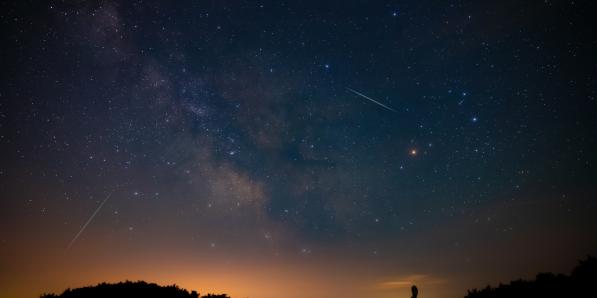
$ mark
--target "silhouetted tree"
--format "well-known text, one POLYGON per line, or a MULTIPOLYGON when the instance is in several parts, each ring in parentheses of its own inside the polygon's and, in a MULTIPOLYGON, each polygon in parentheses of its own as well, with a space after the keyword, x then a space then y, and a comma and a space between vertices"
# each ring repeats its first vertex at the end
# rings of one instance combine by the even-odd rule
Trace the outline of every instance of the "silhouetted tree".
POLYGON ((228 295, 224 294, 208 294, 204 296, 201 297, 204 298, 231 298, 228 295))
MULTIPOLYGON (((61 295, 51 294, 42 294, 40 298, 83 298, 130 297, 153 298, 198 298, 201 296, 195 291, 190 292, 180 288, 176 285, 160 286, 154 283, 147 283, 143 281, 131 282, 131 280, 114 284, 101 283, 95 286, 86 287, 74 289, 66 289, 61 295)), ((221 294, 217 295, 210 294, 202 297, 217 298, 229 298, 226 294, 221 294)))
POLYGON ((465 298, 500 298, 504 297, 513 298, 523 298, 540 297, 547 298, 556 297, 560 298, 565 297, 597 297, 597 287, 597 259, 589 256, 586 260, 582 260, 569 276, 561 274, 556 275, 552 273, 539 273, 533 281, 519 280, 513 281, 506 285, 501 284, 494 288, 489 286, 481 290, 474 289, 469 290, 465 298))

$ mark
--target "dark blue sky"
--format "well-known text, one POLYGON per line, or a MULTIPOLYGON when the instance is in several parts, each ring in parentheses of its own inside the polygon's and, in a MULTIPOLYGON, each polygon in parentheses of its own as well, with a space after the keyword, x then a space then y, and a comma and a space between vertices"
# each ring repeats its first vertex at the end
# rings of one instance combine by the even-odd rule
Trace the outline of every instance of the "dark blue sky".
MULTIPOLYGON (((103 269, 118 268, 118 277, 169 280, 139 273, 116 259, 142 255, 130 264, 153 264, 166 253, 174 263, 217 265, 248 261, 257 275, 274 268, 289 272, 281 263, 319 263, 304 274, 325 283, 314 271, 343 266, 360 269, 338 275, 361 283, 372 298, 401 292, 400 282, 415 282, 434 297, 459 297, 468 289, 544 271, 568 271, 577 259, 597 251, 595 210, 597 142, 595 133, 597 42, 592 13, 596 8, 592 1, 320 1, 316 2, 190 1, 144 1, 72 3, 20 1, 1 5, 0 20, 2 26, 0 114, 0 261, 11 265, 0 271, 0 286, 13 296, 102 281, 101 271, 81 273, 94 261, 103 269), (35 273, 40 282, 33 287, 24 283, 33 263, 59 267, 58 274, 35 273)), ((268 292, 240 286, 242 278, 234 277, 215 285, 194 284, 188 274, 181 278, 191 287, 200 286, 241 295, 268 297, 268 292)), ((278 289, 274 295, 292 297, 290 287, 278 289)), ((341 293, 329 282, 328 293, 341 293)), ((231 271, 250 270, 232 264, 231 271)))

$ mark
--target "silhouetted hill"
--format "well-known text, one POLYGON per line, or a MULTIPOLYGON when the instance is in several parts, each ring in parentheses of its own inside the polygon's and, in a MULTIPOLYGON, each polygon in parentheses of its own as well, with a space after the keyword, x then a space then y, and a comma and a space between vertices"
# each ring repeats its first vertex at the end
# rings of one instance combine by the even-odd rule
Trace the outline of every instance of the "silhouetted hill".
MULTIPOLYGON (((51 294, 42 294, 39 298, 105 298, 109 297, 120 298, 128 297, 151 298, 199 298, 199 294, 195 291, 190 292, 175 285, 165 286, 160 286, 154 283, 147 283, 143 281, 132 282, 128 281, 120 282, 115 284, 101 283, 95 286, 91 286, 74 289, 67 289, 61 295, 51 294)), ((225 294, 208 294, 203 298, 230 298, 225 294)))
POLYGON ((519 280, 513 281, 506 285, 502 284, 495 288, 488 286, 481 290, 474 289, 467 294, 464 298, 521 298, 540 297, 547 298, 556 297, 560 298, 565 297, 597 297, 597 258, 589 257, 586 260, 580 261, 579 265, 574 269, 570 275, 547 273, 539 273, 534 280, 530 281, 524 280, 519 280))

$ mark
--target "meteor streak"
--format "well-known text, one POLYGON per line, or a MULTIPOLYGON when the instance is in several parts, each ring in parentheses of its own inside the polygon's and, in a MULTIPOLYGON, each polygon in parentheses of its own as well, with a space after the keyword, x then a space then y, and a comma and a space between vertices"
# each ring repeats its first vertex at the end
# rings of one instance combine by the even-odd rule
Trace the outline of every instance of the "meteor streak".
POLYGON ((353 89, 347 87, 346 89, 351 92, 368 100, 373 102, 374 103, 383 107, 384 108, 389 110, 393 112, 395 112, 397 111, 393 109, 371 98, 353 89))
POLYGON ((113 194, 114 190, 112 190, 102 202, 95 211, 81 228, 77 234, 74 237, 69 244, 66 250, 68 251, 76 241, 93 219, 100 210, 102 207, 111 196, 113 194))

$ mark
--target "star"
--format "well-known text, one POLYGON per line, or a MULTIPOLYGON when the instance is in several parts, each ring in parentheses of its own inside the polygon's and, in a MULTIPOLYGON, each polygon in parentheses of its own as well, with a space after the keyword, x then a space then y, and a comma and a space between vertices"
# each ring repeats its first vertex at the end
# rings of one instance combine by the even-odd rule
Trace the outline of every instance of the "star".
MULTIPOLYGON (((231 5, 219 0, 209 5, 168 5, 159 1, 146 8, 105 0, 101 4, 53 1, 38 11, 17 0, 0 14, 8 37, 2 53, 5 88, 0 93, 0 186, 4 193, 0 205, 10 216, 0 217, 1 224, 10 228, 10 246, 0 244, 0 262, 35 280, 67 285, 69 273, 59 265, 51 274, 35 267, 50 260, 75 272, 87 270, 85 262, 72 262, 71 255, 30 245, 27 240, 42 237, 48 248, 67 247, 66 240, 82 238, 72 249, 73 255, 91 257, 99 272, 118 272, 125 277, 159 256, 168 256, 168 262, 156 262, 156 273, 173 264, 225 265, 230 272, 252 272, 256 284, 240 289, 236 274, 214 286, 240 297, 282 297, 294 284, 269 287, 267 276, 281 264, 313 263, 288 270, 288 277, 302 274, 300 283, 317 285, 316 293, 304 293, 310 298, 326 298, 338 280, 359 282, 344 284, 346 294, 362 285, 375 290, 379 281, 404 276, 388 285, 400 287, 413 277, 423 289, 457 296, 467 292, 460 280, 475 279, 497 282, 481 260, 494 252, 489 245, 466 250, 486 240, 504 240, 503 251, 496 259, 514 277, 564 262, 532 257, 535 248, 550 250, 541 256, 572 256, 590 252, 590 227, 597 226, 597 206, 589 202, 597 193, 590 182, 597 159, 591 153, 595 143, 589 113, 596 100, 591 88, 594 45, 586 34, 568 34, 590 30, 591 11, 568 3, 559 4, 566 12, 565 17, 532 1, 517 1, 506 8, 469 1, 436 2, 432 10, 418 3, 346 0, 338 12, 316 3, 285 1, 268 4, 231 5), (447 250, 457 260, 477 258, 476 271, 449 265, 434 252, 447 250), (496 232, 513 228, 520 243, 512 244, 496 232), (560 255, 552 248, 535 245, 547 241, 567 242, 560 255), (422 268, 403 266, 404 261, 431 264, 422 268), (509 25, 499 31, 491 24, 494 19, 509 25), (535 234, 544 225, 563 228, 535 234), (121 259, 133 256, 123 264, 112 257, 111 250, 121 259), (329 277, 330 267, 346 268, 329 277), (532 209, 533 217, 515 216, 532 209), (576 231, 575 237, 566 237, 567 230, 576 231), (462 251, 451 250, 457 240, 462 251), (447 282, 434 284, 444 274, 447 282), (491 225, 482 224, 491 215, 491 225)), ((41 284, 23 284, 13 292, 28 297, 41 284)), ((199 266, 183 273, 181 282, 203 274, 199 266)), ((7 276, 6 284, 18 282, 18 278, 7 276)), ((363 298, 385 295, 362 292, 363 298)), ((95 275, 100 281, 114 277, 95 275)))

